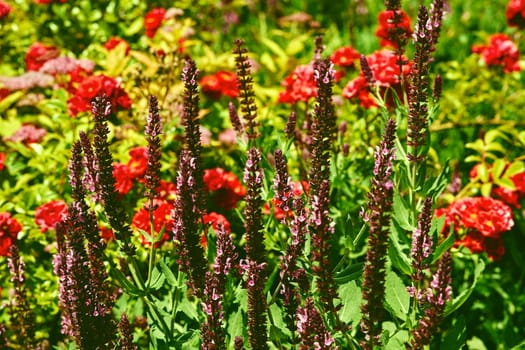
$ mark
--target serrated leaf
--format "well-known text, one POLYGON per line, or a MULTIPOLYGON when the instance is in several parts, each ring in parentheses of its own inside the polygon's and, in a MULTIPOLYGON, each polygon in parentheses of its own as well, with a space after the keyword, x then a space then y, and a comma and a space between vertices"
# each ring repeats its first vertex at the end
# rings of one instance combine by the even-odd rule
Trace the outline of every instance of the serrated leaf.
POLYGON ((187 316, 192 319, 197 321, 199 320, 199 316, 197 311, 195 305, 190 302, 187 298, 183 297, 179 304, 179 310, 181 311, 187 316))
POLYGON ((152 276, 151 276, 149 288, 156 290, 160 289, 163 285, 166 278, 165 277, 158 268, 155 267, 152 272, 152 276))
POLYGON ((351 281, 351 282, 341 285, 338 290, 338 294, 341 300, 342 307, 339 311, 339 316, 342 322, 356 324, 360 321, 361 317, 361 312, 360 307, 362 299, 361 290, 357 285, 356 281, 351 281))
POLYGON ((232 349, 234 344, 234 340, 236 336, 243 336, 243 331, 245 328, 243 318, 243 314, 241 309, 237 309, 237 311, 231 314, 228 319, 227 327, 227 331, 230 337, 230 343, 228 347, 230 349, 232 349))
POLYGON ((392 270, 388 269, 386 274, 385 285, 385 301, 387 305, 392 312, 394 316, 398 317, 399 319, 404 320, 407 318, 409 309, 410 297, 409 293, 407 292, 406 287, 401 278, 392 270))

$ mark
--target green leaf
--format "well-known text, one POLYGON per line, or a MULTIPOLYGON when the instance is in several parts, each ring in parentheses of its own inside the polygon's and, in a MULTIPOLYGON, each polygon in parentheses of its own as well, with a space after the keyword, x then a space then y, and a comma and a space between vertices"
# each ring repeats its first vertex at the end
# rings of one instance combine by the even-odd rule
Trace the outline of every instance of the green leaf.
POLYGON ((491 173, 493 177, 494 180, 499 179, 503 173, 503 170, 504 172, 506 166, 506 162, 502 159, 500 158, 495 160, 491 169, 491 173))
POLYGON ((116 267, 112 267, 109 271, 111 277, 115 279, 123 288, 126 292, 127 293, 133 296, 143 296, 144 294, 141 290, 128 280, 124 274, 117 268, 116 267))
POLYGON ((521 161, 515 161, 510 164, 505 172, 505 177, 511 178, 512 177, 517 174, 525 171, 525 163, 521 161))
POLYGON ((345 268, 341 271, 337 272, 334 276, 335 281, 340 285, 344 284, 351 281, 355 280, 361 276, 362 275, 364 263, 363 262, 359 262, 359 263, 350 264, 345 268))
POLYGON ((230 337, 229 347, 227 348, 232 349, 234 344, 234 340, 236 336, 243 336, 243 330, 246 328, 244 324, 242 310, 239 308, 233 313, 229 315, 227 326, 227 331, 230 337))
POLYGON ((444 316, 448 316, 455 311, 469 298, 473 291, 481 274, 485 267, 484 261, 476 257, 474 261, 475 265, 474 271, 474 275, 472 283, 468 288, 464 290, 446 306, 444 316))
MULTIPOLYGON (((446 239, 441 242, 434 250, 434 252, 432 256, 432 264, 433 264, 438 260, 442 257, 441 256, 453 246, 455 242, 455 235, 453 231, 451 231, 448 235, 446 239)), ((446 219, 444 217, 444 216, 440 218, 446 219)))
POLYGON ((169 285, 173 287, 177 286, 177 278, 168 266, 165 261, 165 257, 159 261, 159 265, 161 270, 165 277, 169 285))
POLYGON ((519 344, 513 347, 511 350, 524 350, 525 348, 525 341, 524 341, 519 344))
POLYGON ((402 320, 404 320, 407 318, 409 310, 410 296, 406 289, 406 287, 402 280, 395 272, 388 268, 386 273, 385 288, 385 301, 388 309, 397 317, 402 320))
POLYGON ((411 275, 411 260, 405 252, 399 241, 399 233, 401 229, 396 223, 397 222, 392 221, 391 230, 391 236, 389 245, 388 250, 388 254, 391 262, 394 267, 406 275, 411 275))
POLYGON ((394 214, 393 218, 398 224, 402 228, 407 231, 411 232, 416 229, 411 223, 411 219, 409 213, 403 200, 397 191, 395 191, 393 197, 393 208, 394 214))
POLYGON ((341 285, 338 289, 338 294, 341 300, 342 307, 339 311, 339 316, 342 322, 347 323, 351 323, 356 324, 360 322, 361 316, 361 312, 360 307, 362 299, 361 290, 357 285, 356 281, 349 281, 351 282, 341 285))
POLYGON ((160 289, 163 286, 166 279, 163 273, 156 267, 155 267, 152 272, 151 280, 149 288, 156 290, 160 289))
MULTIPOLYGON (((459 316, 453 319, 451 328, 448 329, 445 336, 441 341, 440 347, 441 349, 460 350, 464 348, 466 337, 466 324, 465 320, 463 316, 459 315, 459 316)), ((481 350, 481 348, 471 348, 469 345, 468 349, 476 349, 481 350)))
POLYGON ((179 310, 181 311, 190 318, 194 320, 199 321, 199 316, 195 305, 189 301, 186 297, 183 297, 179 304, 179 310))
POLYGON ((489 197, 491 193, 493 184, 491 183, 483 183, 480 189, 482 196, 487 197, 489 197))

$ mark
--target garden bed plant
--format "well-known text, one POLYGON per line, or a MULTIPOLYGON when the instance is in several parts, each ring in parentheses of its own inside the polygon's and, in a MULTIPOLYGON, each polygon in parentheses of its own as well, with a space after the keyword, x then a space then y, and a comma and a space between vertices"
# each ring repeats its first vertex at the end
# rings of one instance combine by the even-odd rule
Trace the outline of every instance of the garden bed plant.
POLYGON ((134 1, 0 0, 0 336, 0 349, 518 349, 524 346, 524 221, 525 174, 524 83, 520 59, 525 23, 525 5, 522 1, 460 2, 341 1, 331 4, 321 1, 134 1))

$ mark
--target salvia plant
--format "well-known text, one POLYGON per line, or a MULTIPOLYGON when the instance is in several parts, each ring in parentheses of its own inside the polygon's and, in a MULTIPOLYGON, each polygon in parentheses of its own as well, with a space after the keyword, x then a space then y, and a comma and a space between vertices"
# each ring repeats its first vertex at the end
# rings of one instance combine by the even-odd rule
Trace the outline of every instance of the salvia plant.
MULTIPOLYGON (((309 93, 314 99, 313 105, 295 103, 282 124, 278 142, 267 140, 267 117, 261 114, 248 43, 236 39, 231 53, 235 67, 235 98, 225 110, 236 136, 240 174, 227 173, 222 169, 207 169, 203 140, 201 93, 198 68, 193 58, 159 51, 163 63, 173 54, 171 74, 181 71, 179 98, 167 93, 147 96, 142 156, 145 160, 138 201, 145 225, 138 224, 137 216, 131 217, 119 189, 118 169, 111 141, 111 122, 117 109, 126 109, 126 100, 102 93, 89 100, 90 122, 72 141, 65 184, 71 191, 69 202, 63 204, 61 220, 54 225, 53 269, 58 282, 57 297, 64 348, 79 349, 364 349, 394 349, 463 348, 462 325, 449 318, 469 297, 484 266, 482 260, 476 260, 474 282, 459 289, 452 278, 457 224, 452 214, 436 215, 436 206, 448 184, 449 166, 442 165, 439 172, 429 170, 432 123, 437 117, 443 82, 441 76, 431 73, 446 7, 444 0, 433 0, 429 7, 420 4, 414 31, 409 28, 399 1, 385 1, 387 24, 385 38, 392 49, 397 84, 386 89, 377 73, 377 56, 355 55, 368 104, 377 106, 378 115, 367 126, 365 139, 374 161, 364 165, 366 177, 361 179, 354 217, 341 204, 340 197, 352 197, 341 184, 360 160, 352 156, 344 137, 349 124, 340 121, 333 92, 338 78, 333 61, 326 56, 323 36, 315 37, 311 62, 302 68, 312 73, 309 93), (180 118, 180 135, 170 139, 174 132, 166 127, 166 119, 180 118), (232 210, 230 223, 219 213, 208 211, 212 205, 232 210), (100 236, 101 227, 112 232, 110 242, 100 236), (175 180, 171 189, 165 187, 168 172, 175 180), (169 94, 171 110, 161 110, 169 94), (228 196, 243 200, 238 206, 228 196)), ((30 305, 35 294, 25 282, 24 261, 16 244, 11 245, 7 259, 13 291, 8 305, 9 329, 0 323, 0 348, 47 349, 50 345, 37 336, 39 321, 30 305)), ((479 151, 481 164, 469 185, 489 193, 518 173, 521 163, 508 166, 495 162, 493 169, 484 163, 489 147, 501 134, 492 134, 470 148, 479 151)), ((15 228, 11 218, 1 213, 7 231, 15 228)), ((230 76, 224 72, 218 79, 226 87, 230 76)))

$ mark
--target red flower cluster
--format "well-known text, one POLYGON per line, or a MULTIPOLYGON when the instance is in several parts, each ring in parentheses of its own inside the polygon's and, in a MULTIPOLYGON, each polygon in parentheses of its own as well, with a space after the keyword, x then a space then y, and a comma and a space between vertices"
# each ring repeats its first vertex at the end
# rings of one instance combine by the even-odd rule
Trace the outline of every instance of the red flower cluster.
POLYGON ((436 218, 445 215, 445 223, 444 230, 445 234, 449 232, 451 224, 454 224, 455 235, 459 238, 455 245, 463 245, 468 248, 474 253, 486 252, 491 259, 496 260, 503 256, 504 250, 502 234, 512 228, 514 224, 512 211, 511 208, 501 201, 488 197, 468 197, 452 203, 449 207, 436 210, 436 218))
POLYGON ((220 71, 214 74, 205 76, 199 81, 199 85, 200 85, 204 94, 213 99, 218 99, 223 96, 227 96, 231 98, 235 98, 239 95, 238 82, 237 76, 234 73, 225 71, 220 71))
POLYGON ((284 79, 281 85, 285 87, 285 91, 280 93, 278 101, 281 103, 287 103, 294 104, 300 101, 308 102, 309 99, 317 97, 317 86, 314 77, 314 68, 309 64, 307 65, 301 65, 295 68, 293 72, 284 79))
POLYGON ((400 37, 408 38, 412 33, 410 22, 410 19, 406 13, 402 10, 385 10, 380 13, 378 17, 379 26, 375 34, 379 38, 381 39, 380 44, 382 47, 389 46, 394 48, 398 48, 398 41, 400 37), (399 17, 395 22, 395 16, 399 17))
MULTIPOLYGON (((203 215, 203 223, 206 225, 211 225, 216 232, 218 224, 221 223, 223 226, 226 232, 230 233, 231 231, 231 226, 228 220, 222 215, 215 212, 211 212, 203 215)), ((205 249, 207 244, 207 239, 206 232, 203 232, 201 238, 201 244, 205 249)))
POLYGON ((507 7, 506 11, 506 15, 507 23, 509 26, 521 28, 525 28, 525 0, 510 0, 507 7))
MULTIPOLYGON (((376 84, 380 89, 380 95, 383 97, 388 88, 394 89, 397 93, 401 93, 400 76, 400 68, 398 62, 398 57, 395 53, 388 51, 377 51, 367 57, 367 61, 371 70, 376 84)), ((368 85, 365 78, 364 74, 361 69, 360 75, 348 83, 343 90, 342 96, 349 99, 358 98, 361 106, 368 108, 378 106, 370 94, 368 85)), ((411 67, 411 63, 402 66, 402 74, 406 76, 410 73, 411 67)), ((387 105, 393 105, 393 99, 391 93, 387 97, 387 105)), ((408 62, 407 58, 403 56, 403 61, 408 62)))
POLYGON ((6 154, 2 152, 0 152, 0 171, 2 171, 5 167, 6 154))
MULTIPOLYGON (((113 175, 115 179, 115 191, 121 195, 125 195, 132 189, 134 181, 142 182, 147 169, 147 147, 135 147, 129 151, 130 159, 126 164, 122 163, 113 163, 113 175)), ((163 186, 168 186, 170 183, 161 183, 159 187, 159 191, 163 190, 168 192, 168 188, 164 189, 160 188, 163 186)))
MULTIPOLYGON (((507 188, 502 187, 494 184, 491 191, 491 195, 507 204, 517 208, 521 207, 520 201, 525 195, 525 171, 514 175, 510 178, 513 183, 515 188, 514 190, 507 188)), ((478 176, 478 164, 472 168, 469 175, 472 180, 475 180, 478 176)), ((492 175, 491 175, 488 181, 493 182, 492 175)), ((501 174, 504 175, 506 170, 501 174)))
POLYGON ((92 99, 98 95, 105 95, 111 102, 113 111, 121 109, 127 110, 131 109, 131 101, 126 91, 121 87, 119 82, 115 79, 101 74, 102 75, 90 76, 81 81, 77 88, 72 91, 73 95, 68 101, 68 107, 70 115, 76 116, 81 112, 86 112, 91 108, 90 103, 92 99))
POLYGON ((8 140, 14 142, 21 142, 26 145, 33 143, 39 143, 47 133, 45 129, 37 127, 31 124, 25 124, 19 128, 14 134, 7 139, 8 140))
POLYGON ((489 39, 489 45, 476 45, 472 47, 472 52, 481 54, 484 61, 487 66, 502 66, 504 72, 509 73, 515 71, 520 71, 519 60, 519 52, 517 47, 507 35, 503 34, 494 34, 489 39))
POLYGON ((353 47, 349 46, 339 48, 331 54, 330 59, 335 65, 342 67, 355 67, 355 60, 359 61, 360 56, 359 52, 354 49, 353 47))
POLYGON ((130 159, 127 164, 130 170, 130 174, 133 179, 139 179, 143 178, 147 170, 147 162, 148 158, 147 153, 147 147, 135 147, 129 151, 130 159))
POLYGON ((22 230, 22 226, 20 224, 16 219, 12 218, 10 213, 2 212, 0 215, 0 256, 8 256, 10 248, 16 240, 18 233, 22 230))
POLYGON ((130 168, 127 164, 119 163, 113 163, 113 169, 112 173, 115 180, 115 190, 119 195, 123 196, 127 194, 131 190, 133 186, 133 178, 131 174, 130 168))
POLYGON ((165 17, 166 9, 162 8, 156 8, 151 10, 145 15, 144 20, 145 33, 147 37, 152 38, 154 37, 157 31, 160 27, 165 17))
POLYGON ((204 170, 203 180, 208 192, 212 192, 212 200, 215 205, 225 210, 230 210, 236 207, 239 200, 243 198, 246 192, 245 188, 242 185, 236 175, 221 168, 215 168, 211 169, 204 170))
POLYGON ((128 55, 131 49, 131 48, 128 42, 121 38, 117 37, 111 37, 104 45, 105 48, 109 51, 113 50, 115 48, 119 45, 124 45, 125 49, 125 54, 128 55))
POLYGON ((36 224, 40 227, 40 231, 44 233, 50 229, 54 230, 56 224, 62 221, 65 215, 67 215, 67 206, 65 202, 61 200, 53 200, 38 207, 35 212, 35 220, 36 224))
MULTIPOLYGON (((290 210, 286 212, 279 207, 282 202, 274 197, 271 201, 273 208, 273 213, 274 217, 278 220, 282 220, 286 217, 291 217, 294 213, 290 210)), ((308 192, 309 185, 307 181, 295 181, 291 183, 292 189, 292 194, 294 198, 298 198, 303 195, 304 191, 308 192)), ((270 210, 270 205, 267 203, 264 204, 263 211, 264 214, 269 215, 271 211, 270 210)))
POLYGON ((43 66, 45 62, 58 57, 60 53, 58 48, 54 46, 45 45, 39 42, 35 42, 29 47, 28 51, 25 56, 26 68, 29 71, 37 71, 43 66))
POLYGON ((7 17, 11 11, 11 8, 9 4, 5 2, 0 0, 0 20, 7 17))
MULTIPOLYGON (((171 216, 171 213, 174 208, 173 203, 158 200, 155 204, 156 208, 153 213, 153 227, 156 236, 164 229, 164 233, 158 242, 156 242, 155 247, 159 246, 164 242, 170 239, 170 234, 173 227, 173 220, 171 216)), ((132 221, 132 226, 136 228, 144 231, 150 234, 151 232, 151 226, 150 222, 149 211, 141 207, 134 215, 132 221)), ((147 237, 142 233, 140 239, 143 246, 150 246, 147 237)))

